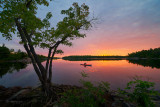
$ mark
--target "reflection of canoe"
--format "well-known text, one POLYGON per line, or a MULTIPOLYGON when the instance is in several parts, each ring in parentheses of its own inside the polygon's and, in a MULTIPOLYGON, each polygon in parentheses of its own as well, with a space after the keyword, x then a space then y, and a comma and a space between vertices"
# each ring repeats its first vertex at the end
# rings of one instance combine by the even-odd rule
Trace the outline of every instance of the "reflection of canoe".
POLYGON ((86 66, 93 66, 90 64, 81 64, 79 65, 86 66))

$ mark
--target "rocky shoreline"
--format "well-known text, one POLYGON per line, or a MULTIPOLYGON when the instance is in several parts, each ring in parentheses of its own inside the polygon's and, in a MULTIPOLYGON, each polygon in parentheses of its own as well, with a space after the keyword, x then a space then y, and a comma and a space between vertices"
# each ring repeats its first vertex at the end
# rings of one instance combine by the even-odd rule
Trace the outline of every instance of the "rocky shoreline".
POLYGON ((1 63, 6 62, 16 62, 27 63, 31 63, 31 59, 29 58, 23 58, 25 59, 13 60, 0 60, 1 63))
POLYGON ((16 62, 27 63, 31 63, 31 59, 29 58, 23 58, 25 59, 15 60, 9 62, 16 62))
MULTIPOLYGON (((29 64, 27 63, 32 63, 31 59, 27 57, 27 58, 16 60, 4 60, 0 61, 1 62, 17 62, 25 63, 29 64)), ((42 62, 46 60, 48 58, 42 58, 40 59, 42 62)))
MULTIPOLYGON (((29 100, 33 101, 32 100, 37 99, 42 96, 40 95, 42 94, 40 88, 38 87, 35 88, 31 87, 21 88, 23 87, 11 87, 7 88, 3 86, 0 86, 0 105, 3 107, 10 107, 15 106, 19 105, 18 106, 22 105, 27 102, 28 104, 28 100, 29 100)), ((59 94, 67 91, 67 90, 76 89, 74 88, 78 89, 82 87, 73 86, 69 85, 55 85, 51 87, 53 88, 52 89, 54 93, 54 99, 55 97, 54 101, 58 101, 59 98, 60 100, 61 95, 59 94)))
MULTIPOLYGON (((41 96, 41 92, 39 87, 34 88, 32 87, 28 87, 24 88, 20 87, 13 87, 7 88, 3 86, 0 86, 0 105, 3 107, 19 106, 24 104, 29 101, 33 101, 37 99, 41 96)), ((137 105, 132 103, 127 102, 121 97, 117 95, 116 95, 114 91, 110 91, 112 92, 107 92, 104 96, 104 97, 107 101, 107 105, 103 105, 102 107, 137 107, 137 105)), ((69 90, 77 89, 81 89, 82 87, 73 86, 69 85, 54 85, 52 87, 54 94, 54 100, 55 106, 52 107, 59 107, 57 104, 57 103, 62 96, 60 93, 63 93, 69 90)), ((156 107, 159 107, 160 105, 160 96, 155 96, 153 97, 155 104, 156 102, 156 107)), ((68 107, 64 105, 63 105, 61 107, 68 107)))

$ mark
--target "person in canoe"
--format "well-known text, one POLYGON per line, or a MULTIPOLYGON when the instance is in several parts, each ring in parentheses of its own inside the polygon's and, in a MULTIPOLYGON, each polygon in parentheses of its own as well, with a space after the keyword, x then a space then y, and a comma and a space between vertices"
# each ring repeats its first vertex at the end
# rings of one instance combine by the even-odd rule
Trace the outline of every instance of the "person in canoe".
POLYGON ((79 64, 84 66, 86 67, 87 66, 93 66, 90 64, 85 63, 83 64, 79 64))

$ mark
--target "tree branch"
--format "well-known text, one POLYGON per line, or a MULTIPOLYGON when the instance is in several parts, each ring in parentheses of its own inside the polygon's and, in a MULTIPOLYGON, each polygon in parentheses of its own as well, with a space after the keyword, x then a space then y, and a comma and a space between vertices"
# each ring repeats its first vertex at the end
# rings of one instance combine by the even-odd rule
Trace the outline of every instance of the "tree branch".
POLYGON ((46 71, 45 76, 47 77, 48 68, 49 62, 49 61, 51 54, 52 49, 50 48, 49 47, 48 58, 47 56, 46 68, 45 67, 46 71))
POLYGON ((30 1, 26 0, 27 1, 26 5, 26 6, 28 9, 31 4, 32 0, 28 0, 30 1))
POLYGON ((47 59, 46 66, 46 74, 47 74, 49 62, 49 60, 51 56, 51 52, 53 49, 53 47, 54 49, 56 45, 59 44, 60 41, 57 41, 54 46, 50 47, 49 50, 47 59))
MULTIPOLYGON (((54 52, 53 50, 52 56, 50 60, 49 69, 49 73, 48 82, 50 83, 51 82, 52 74, 52 61, 55 54, 59 45, 64 41, 67 39, 68 35, 67 35, 63 37, 62 40, 57 42, 53 47, 54 47, 54 52)), ((49 62, 48 61, 48 63, 49 63, 49 62)))
POLYGON ((52 74, 52 61, 55 54, 57 50, 57 47, 60 45, 58 44, 54 49, 54 50, 52 54, 52 56, 50 60, 49 73, 48 82, 50 83, 51 82, 52 74))
POLYGON ((28 43, 30 50, 31 54, 32 53, 35 60, 42 74, 43 79, 46 80, 45 75, 45 69, 41 63, 38 57, 32 44, 32 41, 28 34, 26 30, 27 29, 23 27, 22 29, 25 35, 28 42, 28 43))

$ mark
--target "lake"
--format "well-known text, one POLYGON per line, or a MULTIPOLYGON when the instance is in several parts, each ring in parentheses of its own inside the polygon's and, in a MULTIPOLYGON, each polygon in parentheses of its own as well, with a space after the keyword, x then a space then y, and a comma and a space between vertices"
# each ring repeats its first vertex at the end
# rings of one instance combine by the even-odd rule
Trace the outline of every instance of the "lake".
MULTIPOLYGON (((127 60, 109 60, 89 61, 70 61, 59 59, 53 61, 53 65, 52 82, 56 84, 76 85, 80 86, 79 80, 82 78, 80 72, 85 71, 89 76, 90 77, 86 79, 89 80, 95 83, 102 81, 106 81, 110 83, 111 85, 111 89, 123 88, 127 85, 125 84, 134 78, 133 77, 137 76, 141 76, 143 80, 148 80, 152 82, 155 82, 156 84, 155 86, 156 90, 160 90, 160 61, 158 60, 135 60, 131 61, 127 60), (92 64, 92 66, 87 66, 85 67, 79 64, 84 64, 82 63, 92 64)), ((40 83, 36 74, 34 71, 32 64, 14 63, 9 62, 7 63, 0 63, 0 85, 2 85, 6 87, 19 86, 23 87, 32 86, 36 86, 40 84, 40 83)), ((45 64, 45 62, 42 63, 45 64)))

